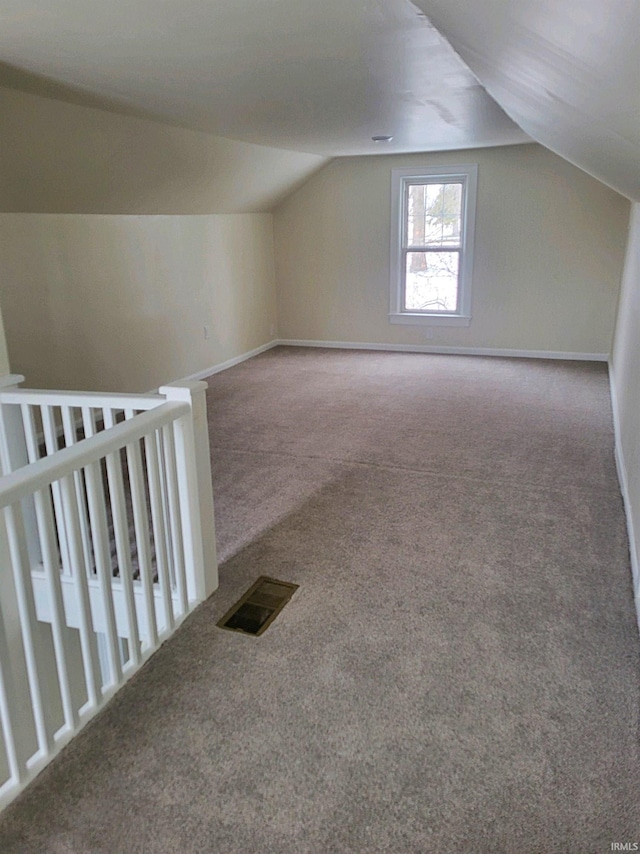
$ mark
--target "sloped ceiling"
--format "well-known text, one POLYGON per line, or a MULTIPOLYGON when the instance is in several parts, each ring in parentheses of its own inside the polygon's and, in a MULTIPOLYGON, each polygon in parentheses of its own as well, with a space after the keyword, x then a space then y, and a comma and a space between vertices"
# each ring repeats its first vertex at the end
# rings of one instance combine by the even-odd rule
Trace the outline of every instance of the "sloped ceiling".
POLYGON ((2 0, 0 7, 0 84, 55 98, 159 120, 221 136, 272 147, 328 156, 457 149, 531 141, 493 100, 433 26, 409 0, 141 0, 2 0), (372 141, 374 135, 393 135, 393 141, 381 145, 372 141))
POLYGON ((332 157, 338 155, 443 150, 517 143, 534 139, 632 199, 640 199, 640 0, 414 0, 220 0, 2 0, 0 7, 0 84, 66 100, 159 120, 256 144, 332 157), (370 139, 374 134, 393 134, 394 140, 381 146, 370 139))
POLYGON ((328 158, 229 139, 104 110, 89 108, 0 87, 0 115, 2 119, 0 170, 0 211, 18 213, 151 214, 200 214, 266 212, 328 162, 328 158))
POLYGON ((636 0, 445 0, 415 0, 417 4, 509 116, 534 139, 633 200, 640 200, 640 4, 636 0))

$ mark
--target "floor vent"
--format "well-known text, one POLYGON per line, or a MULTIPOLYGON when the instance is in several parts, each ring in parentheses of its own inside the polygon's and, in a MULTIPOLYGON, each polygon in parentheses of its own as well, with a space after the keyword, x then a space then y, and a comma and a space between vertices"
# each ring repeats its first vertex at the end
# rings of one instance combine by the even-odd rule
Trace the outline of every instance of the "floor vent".
POLYGON ((218 627, 258 636, 266 630, 284 607, 298 587, 298 585, 262 576, 252 586, 241 598, 222 618, 217 624, 218 627))

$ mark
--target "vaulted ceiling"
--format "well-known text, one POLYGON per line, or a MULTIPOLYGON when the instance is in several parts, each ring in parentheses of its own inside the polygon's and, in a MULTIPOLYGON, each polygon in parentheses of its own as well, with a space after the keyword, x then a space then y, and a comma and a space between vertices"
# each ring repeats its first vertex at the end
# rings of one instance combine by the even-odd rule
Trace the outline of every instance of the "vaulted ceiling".
POLYGON ((420 7, 505 111, 533 138, 630 198, 640 199, 640 2, 634 0, 475 0, 415 0, 420 7))
POLYGON ((61 0, 0 0, 0 83, 67 100, 154 118, 259 144, 332 156, 389 152, 442 150, 516 143, 535 139, 629 197, 640 199, 640 55, 636 47, 640 21, 639 0, 415 0, 270 0, 61 0), (391 143, 373 143, 374 135, 393 135, 391 143))

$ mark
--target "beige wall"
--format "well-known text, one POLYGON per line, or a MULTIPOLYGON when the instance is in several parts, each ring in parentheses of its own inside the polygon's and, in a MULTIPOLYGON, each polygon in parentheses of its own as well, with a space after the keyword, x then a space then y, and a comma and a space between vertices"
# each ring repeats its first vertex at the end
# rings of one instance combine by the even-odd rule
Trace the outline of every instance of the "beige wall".
POLYGON ((191 216, 88 216, 82 215, 0 214, 0 291, 13 371, 25 374, 28 386, 141 392, 217 364, 251 350, 272 339, 276 321, 272 218, 270 214, 191 216), (210 339, 204 339, 203 326, 210 326, 210 339))
POLYGON ((325 158, 233 141, 154 122, 0 88, 0 210, 4 212, 0 237, 0 296, 13 371, 25 373, 29 386, 142 391, 241 355, 273 339, 275 309, 272 219, 268 212, 275 202, 326 162, 325 158), (203 325, 211 326, 211 338, 204 340, 203 325))
POLYGON ((638 575, 638 561, 640 557, 640 304, 640 204, 634 204, 632 211, 624 275, 621 291, 611 364, 611 379, 617 413, 619 467, 626 486, 626 504, 631 542, 632 560, 636 574, 636 595, 640 612, 640 579, 638 575))
POLYGON ((0 87, 0 103, 2 156, 0 160, 0 210, 6 212, 183 214, 257 212, 269 211, 275 202, 326 162, 326 158, 239 142, 146 120, 48 99, 0 87))
POLYGON ((624 253, 624 238, 629 212, 628 201, 537 144, 480 150, 419 155, 335 159, 275 209, 276 275, 278 294, 279 334, 280 338, 425 345, 609 354, 624 253), (390 177, 393 166, 479 164, 472 318, 470 328, 434 328, 434 340, 427 342, 424 328, 388 324, 389 270, 390 177))

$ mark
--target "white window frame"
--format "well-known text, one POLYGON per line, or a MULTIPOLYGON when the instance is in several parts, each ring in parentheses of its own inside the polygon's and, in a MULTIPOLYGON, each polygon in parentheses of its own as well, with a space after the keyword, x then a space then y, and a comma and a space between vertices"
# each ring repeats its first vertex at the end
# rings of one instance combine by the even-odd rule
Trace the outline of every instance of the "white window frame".
POLYGON ((471 319, 471 302, 478 164, 468 164, 452 167, 392 168, 391 207, 390 300, 389 319, 391 323, 413 325, 436 326, 469 326, 471 319), (404 236, 407 186, 414 182, 427 183, 463 183, 458 302, 457 310, 452 312, 419 312, 403 310, 406 268, 405 256, 406 250, 404 236))

